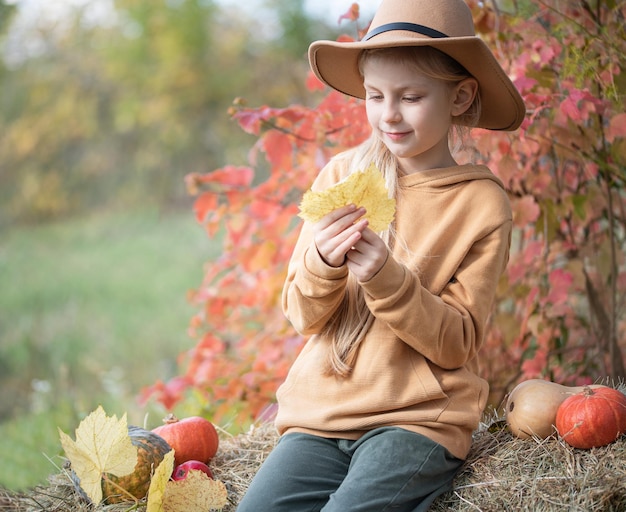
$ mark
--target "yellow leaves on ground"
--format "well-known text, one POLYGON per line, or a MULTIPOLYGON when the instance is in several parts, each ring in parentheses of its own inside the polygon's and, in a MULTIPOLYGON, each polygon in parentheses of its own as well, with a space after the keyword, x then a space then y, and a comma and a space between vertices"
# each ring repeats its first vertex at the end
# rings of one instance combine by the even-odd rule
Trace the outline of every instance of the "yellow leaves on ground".
POLYGON ((184 480, 167 482, 162 509, 155 509, 155 512, 159 511, 168 512, 177 512, 219 510, 226 506, 227 502, 227 491, 225 486, 221 481, 212 479, 200 470, 190 470, 187 476, 184 480))
POLYGON ((72 440, 69 436, 59 429, 61 443, 67 457, 71 463, 72 468, 80 480, 81 487, 94 503, 100 503, 102 496, 101 478, 103 473, 109 473, 119 477, 132 473, 137 463, 138 455, 138 450, 132 443, 128 433, 126 414, 118 421, 117 416, 107 417, 101 406, 82 420, 75 432, 77 441, 72 440))
POLYGON ((212 479, 200 470, 190 470, 185 479, 178 481, 170 480, 174 465, 174 453, 172 449, 158 466, 152 478, 149 490, 146 512, 186 512, 195 510, 204 511, 222 509, 227 503, 227 491, 225 486, 221 481, 212 479))
POLYGON ((147 507, 146 512, 164 512, 163 503, 167 485, 174 468, 174 449, 166 454, 161 462, 156 469, 152 477, 149 488, 148 493, 147 507))
POLYGON ((310 190, 305 193, 301 202, 299 216, 303 219, 310 222, 316 222, 335 209, 350 204, 365 208, 367 212, 365 216, 369 222, 369 226, 373 231, 378 232, 386 230, 394 217, 396 204, 395 199, 389 197, 384 178, 375 165, 371 164, 367 170, 352 173, 340 182, 325 190, 317 192, 310 190))
MULTIPOLYGON (((102 474, 107 473, 120 477, 133 473, 138 460, 138 449, 132 443, 129 435, 126 414, 118 421, 117 416, 107 417, 102 407, 98 408, 81 421, 76 431, 76 441, 59 429, 61 443, 73 470, 80 480, 80 486, 95 505, 102 501, 102 474)), ((170 450, 155 470, 150 482, 146 512, 187 512, 193 510, 221 510, 227 503, 227 489, 221 481, 209 478, 205 473, 195 470, 190 471, 186 478, 180 481, 170 480, 174 467, 174 450, 170 450)))

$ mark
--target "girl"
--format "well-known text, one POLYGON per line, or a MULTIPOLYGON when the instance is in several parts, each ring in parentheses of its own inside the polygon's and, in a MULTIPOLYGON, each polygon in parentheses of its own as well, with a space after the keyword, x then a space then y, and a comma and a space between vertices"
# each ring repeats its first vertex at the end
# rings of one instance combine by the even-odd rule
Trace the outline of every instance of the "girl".
POLYGON ((471 13, 463 0, 383 0, 364 41, 347 43, 318 40, 309 49, 310 65, 319 78, 339 91, 364 99, 372 137, 360 146, 336 157, 321 171, 312 188, 322 190, 374 162, 383 174, 397 203, 396 218, 386 233, 376 233, 368 228, 367 212, 356 204, 338 208, 313 225, 305 222, 293 255, 283 293, 283 308, 296 329, 310 338, 277 393, 278 407, 276 425, 282 437, 259 471, 237 510, 241 512, 292 512, 423 511, 448 488, 467 454, 487 400, 488 384, 478 376, 478 355, 498 281, 507 263, 512 221, 510 206, 501 182, 486 167, 457 164, 448 145, 452 126, 477 126, 497 130, 515 130, 525 115, 522 99, 486 45, 475 35, 471 13))

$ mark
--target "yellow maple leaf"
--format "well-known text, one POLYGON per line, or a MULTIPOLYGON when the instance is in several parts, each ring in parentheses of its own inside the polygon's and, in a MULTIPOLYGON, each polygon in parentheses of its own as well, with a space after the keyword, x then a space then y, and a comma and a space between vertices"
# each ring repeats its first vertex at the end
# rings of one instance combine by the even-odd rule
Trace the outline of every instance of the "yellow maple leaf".
POLYGON ((172 450, 166 454, 161 462, 157 467, 151 479, 148 494, 147 507, 146 512, 164 512, 164 498, 166 490, 166 486, 174 469, 174 450, 172 450))
POLYGON ((119 477, 127 475, 133 472, 138 460, 138 450, 132 443, 129 435, 126 414, 119 421, 115 415, 108 418, 100 405, 97 410, 91 413, 81 421, 75 432, 76 442, 72 439, 59 428, 59 433, 62 446, 73 470, 79 478, 81 487, 94 504, 102 502, 102 488, 101 479, 103 473, 109 473, 119 477))
POLYGON ((225 486, 222 481, 212 479, 202 471, 196 470, 190 470, 185 479, 177 481, 171 481, 167 482, 163 504, 163 512, 186 512, 194 510, 202 511, 215 510, 220 510, 226 506, 227 502, 227 491, 225 486))
POLYGON ((375 165, 371 164, 367 170, 354 172, 338 183, 325 190, 317 192, 310 190, 305 193, 301 202, 299 216, 303 219, 310 222, 316 222, 335 209, 350 204, 365 208, 367 212, 365 217, 369 220, 369 227, 376 232, 384 231, 394 219, 396 203, 394 199, 389 197, 384 178, 375 165))

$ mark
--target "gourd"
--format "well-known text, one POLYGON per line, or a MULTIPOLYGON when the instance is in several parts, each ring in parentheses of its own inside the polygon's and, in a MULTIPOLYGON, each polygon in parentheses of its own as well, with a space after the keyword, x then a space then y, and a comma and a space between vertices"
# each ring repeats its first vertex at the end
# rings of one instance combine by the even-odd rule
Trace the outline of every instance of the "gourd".
POLYGON ((155 433, 136 426, 129 426, 128 431, 132 444, 138 448, 138 459, 133 473, 120 477, 109 474, 102 481, 103 498, 110 504, 128 501, 134 498, 138 500, 144 498, 148 492, 152 475, 155 469, 161 462, 166 454, 172 449, 166 441, 155 433), (121 489, 126 490, 125 494, 121 489))
POLYGON ((219 446, 219 438, 216 430, 213 424, 205 418, 197 416, 188 417, 179 420, 176 416, 170 414, 163 420, 164 424, 153 429, 153 432, 162 437, 175 451, 175 466, 191 460, 196 460, 207 464, 215 455, 219 446))
MULTIPOLYGON (((562 402, 569 397, 583 391, 584 387, 568 387, 550 381, 539 379, 529 379, 518 384, 511 392, 507 398, 505 409, 505 418, 510 431, 515 436, 522 439, 534 436, 543 439, 555 434, 555 424, 557 411, 562 402)), ((597 385, 591 385, 590 388, 605 387, 597 385)))
POLYGON ((567 398, 558 408, 556 418, 556 427, 559 434, 567 443, 574 447, 583 449, 604 446, 614 441, 626 431, 626 395, 616 389, 610 388, 592 389, 586 386, 582 392, 567 398))

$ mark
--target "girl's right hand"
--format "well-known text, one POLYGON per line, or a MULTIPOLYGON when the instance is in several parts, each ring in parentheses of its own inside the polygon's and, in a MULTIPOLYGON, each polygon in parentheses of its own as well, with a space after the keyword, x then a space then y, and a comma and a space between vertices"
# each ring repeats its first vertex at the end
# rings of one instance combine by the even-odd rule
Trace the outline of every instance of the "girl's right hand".
POLYGON ((346 255, 358 240, 360 240, 364 229, 368 226, 368 221, 364 219, 359 220, 366 212, 364 208, 358 208, 354 205, 349 205, 337 209, 328 214, 319 221, 313 226, 314 242, 320 255, 327 264, 334 267, 338 267, 344 264, 346 260, 346 255))

